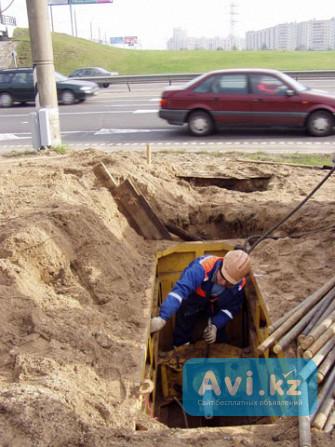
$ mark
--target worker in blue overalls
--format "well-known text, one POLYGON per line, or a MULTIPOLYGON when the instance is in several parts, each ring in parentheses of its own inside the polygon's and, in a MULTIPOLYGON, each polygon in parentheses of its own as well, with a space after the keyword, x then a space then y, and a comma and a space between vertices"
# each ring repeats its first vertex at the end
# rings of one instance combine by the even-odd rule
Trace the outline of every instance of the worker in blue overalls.
POLYGON ((231 250, 223 257, 208 255, 201 256, 192 261, 183 271, 180 278, 169 293, 160 308, 159 316, 151 319, 151 334, 163 328, 170 317, 176 312, 176 319, 174 333, 174 346, 178 347, 191 341, 192 333, 200 312, 204 311, 211 320, 211 324, 205 329, 203 336, 207 343, 222 342, 226 341, 225 326, 238 313, 244 298, 245 278, 250 273, 250 256, 242 250, 231 250))

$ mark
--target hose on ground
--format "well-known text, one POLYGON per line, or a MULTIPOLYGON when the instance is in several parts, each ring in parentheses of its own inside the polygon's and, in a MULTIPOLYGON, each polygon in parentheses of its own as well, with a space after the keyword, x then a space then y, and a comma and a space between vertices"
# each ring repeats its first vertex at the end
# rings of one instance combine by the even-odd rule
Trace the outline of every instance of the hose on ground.
POLYGON ((267 238, 268 238, 270 234, 274 231, 294 214, 312 197, 315 193, 328 179, 335 171, 335 165, 327 174, 323 179, 306 197, 302 202, 276 224, 267 231, 266 231, 264 235, 259 236, 257 235, 248 237, 245 241, 242 247, 243 250, 250 254, 257 246, 261 242, 267 238), (247 250, 247 245, 250 239, 258 237, 258 240, 247 250))

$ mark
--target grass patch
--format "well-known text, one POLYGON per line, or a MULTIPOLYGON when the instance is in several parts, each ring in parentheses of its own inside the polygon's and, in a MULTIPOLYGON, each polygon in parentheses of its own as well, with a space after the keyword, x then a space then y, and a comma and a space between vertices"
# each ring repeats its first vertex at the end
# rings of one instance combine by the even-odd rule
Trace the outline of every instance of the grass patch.
MULTIPOLYGON (((261 151, 253 153, 242 153, 233 151, 225 152, 219 150, 215 151, 210 151, 203 149, 196 151, 192 151, 193 154, 207 155, 216 158, 229 158, 256 161, 260 161, 278 163, 286 163, 290 164, 317 167, 331 166, 331 162, 332 154, 308 154, 300 153, 280 154, 268 153, 261 151)), ((184 154, 190 151, 182 148, 177 150, 171 149, 162 149, 158 151, 154 153, 171 154, 184 154)))
POLYGON ((285 154, 272 154, 259 151, 255 153, 248 154, 244 154, 239 158, 243 158, 248 159, 256 161, 267 161, 274 162, 295 164, 299 165, 314 166, 318 167, 329 166, 331 165, 331 154, 305 154, 301 153, 285 154))
POLYGON ((6 153, 1 153, 1 157, 6 158, 18 158, 22 157, 33 156, 37 154, 36 150, 33 150, 17 151, 14 150, 6 153))
POLYGON ((58 153, 56 154, 60 154, 62 155, 67 153, 71 151, 70 150, 66 145, 62 145, 54 147, 51 150, 54 152, 58 153))
POLYGON ((63 145, 61 145, 50 149, 34 150, 35 149, 21 151, 17 151, 13 150, 9 152, 0 154, 0 157, 5 158, 20 158, 32 156, 37 156, 45 153, 46 154, 53 152, 54 153, 62 155, 67 153, 71 151, 70 150, 67 146, 63 145))
MULTIPOLYGON (((52 38, 55 70, 67 75, 76 68, 88 66, 99 66, 112 71, 118 71, 120 75, 133 74, 186 73, 200 73, 212 70, 225 68, 248 67, 271 68, 284 71, 295 70, 312 70, 316 68, 320 70, 333 69, 335 51, 214 51, 204 50, 182 51, 154 50, 127 50, 99 44, 80 38, 76 38, 62 33, 52 33, 52 38)), ((17 48, 17 56, 18 66, 32 66, 32 62, 30 46, 29 29, 15 28, 13 39, 20 42, 17 48)))
POLYGON ((187 149, 181 148, 179 149, 162 149, 158 151, 155 151, 155 153, 168 154, 183 154, 187 153, 187 149))

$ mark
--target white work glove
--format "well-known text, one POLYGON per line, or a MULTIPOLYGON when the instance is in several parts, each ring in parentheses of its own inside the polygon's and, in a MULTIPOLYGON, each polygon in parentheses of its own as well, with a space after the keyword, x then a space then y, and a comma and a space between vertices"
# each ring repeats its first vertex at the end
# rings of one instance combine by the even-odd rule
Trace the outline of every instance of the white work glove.
POLYGON ((217 328, 216 326, 212 324, 212 325, 206 328, 203 333, 203 337, 205 341, 209 344, 214 343, 216 339, 217 333, 217 328))
POLYGON ((166 323, 166 321, 160 317, 155 317, 151 319, 151 327, 150 332, 153 333, 158 331, 164 327, 166 323))

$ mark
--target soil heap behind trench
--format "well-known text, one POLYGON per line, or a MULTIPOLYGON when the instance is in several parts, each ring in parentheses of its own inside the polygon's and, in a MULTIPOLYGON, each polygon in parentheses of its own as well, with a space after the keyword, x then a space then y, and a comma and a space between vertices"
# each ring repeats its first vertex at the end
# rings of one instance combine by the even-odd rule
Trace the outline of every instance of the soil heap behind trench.
MULTIPOLYGON (((142 153, 107 154, 93 149, 62 156, 40 154, 23 160, 0 160, 1 225, 0 240, 0 446, 63 446, 82 446, 103 447, 132 445, 163 446, 173 442, 175 446, 232 446, 245 445, 268 446, 296 446, 298 442, 297 418, 282 418, 272 425, 187 430, 170 429, 137 411, 136 396, 142 371, 150 308, 150 292, 156 252, 182 241, 147 241, 133 230, 119 210, 110 192, 98 182, 93 172, 94 166, 103 161, 115 179, 131 175, 161 220, 178 225, 201 238, 243 241, 248 236, 264 232, 299 204, 326 174, 321 170, 241 163, 232 156, 221 158, 199 154, 154 154, 150 166, 142 153), (272 175, 267 191, 246 193, 215 187, 195 187, 177 177, 190 172, 237 176, 272 175), (137 419, 148 431, 133 431, 137 419)), ((273 321, 316 290, 335 273, 335 230, 316 233, 299 239, 264 240, 252 253, 253 270, 273 321)), ((334 226, 335 206, 335 180, 332 176, 307 204, 275 233, 286 235, 334 226)), ((313 445, 332 446, 335 435, 326 435, 313 429, 313 445)))

